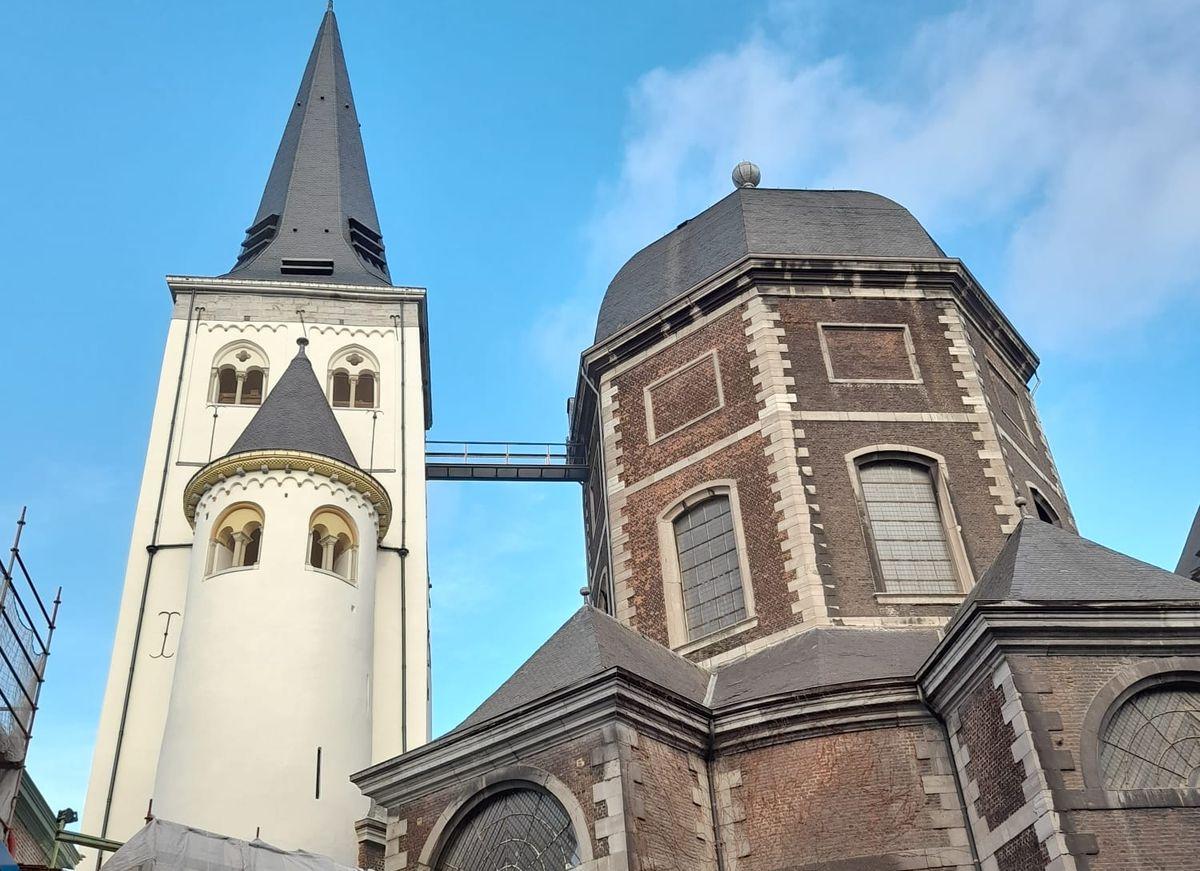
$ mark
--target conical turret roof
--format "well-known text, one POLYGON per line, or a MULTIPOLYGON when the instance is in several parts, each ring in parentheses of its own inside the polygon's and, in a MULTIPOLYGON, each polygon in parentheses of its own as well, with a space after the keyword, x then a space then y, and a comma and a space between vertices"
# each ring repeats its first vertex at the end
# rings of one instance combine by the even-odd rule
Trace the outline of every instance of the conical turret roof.
POLYGON ((265 401, 231 449, 229 455, 254 451, 282 450, 299 451, 331 458, 357 468, 358 464, 329 404, 305 353, 306 339, 300 339, 298 352, 283 375, 269 393, 265 401))
POLYGON ((238 259, 227 277, 383 285, 391 285, 354 102, 336 20, 331 7, 324 15, 254 221, 248 229, 238 259))

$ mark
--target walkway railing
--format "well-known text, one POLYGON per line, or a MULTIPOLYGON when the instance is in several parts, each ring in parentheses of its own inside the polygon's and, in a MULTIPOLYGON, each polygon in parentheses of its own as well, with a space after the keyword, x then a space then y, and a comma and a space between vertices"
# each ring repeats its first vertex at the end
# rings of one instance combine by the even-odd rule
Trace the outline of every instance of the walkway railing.
POLYGON ((428 440, 426 444, 426 476, 428 480, 523 481, 571 481, 582 482, 586 478, 587 467, 572 443, 428 440))

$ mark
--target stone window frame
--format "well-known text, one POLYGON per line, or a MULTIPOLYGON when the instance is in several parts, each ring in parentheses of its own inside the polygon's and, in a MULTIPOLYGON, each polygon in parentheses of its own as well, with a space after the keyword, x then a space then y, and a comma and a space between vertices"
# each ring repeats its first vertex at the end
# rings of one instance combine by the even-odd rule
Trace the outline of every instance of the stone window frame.
POLYGON ((1019 428, 1031 444, 1036 443, 1032 424, 1030 420, 1030 413, 1026 411, 1022 393, 1029 394, 1027 389, 1014 387, 999 365, 989 355, 986 360, 989 377, 1002 383, 997 389, 1009 389, 1013 394, 1018 413, 1022 420, 1016 420, 1001 406, 1000 411, 1001 415, 1019 428))
POLYGON ((265 536, 265 513, 260 505, 254 501, 243 500, 234 503, 223 509, 209 529, 203 577, 205 580, 234 572, 254 570, 260 567, 262 556, 262 549, 265 536), (218 567, 219 548, 226 547, 217 540, 228 519, 240 513, 246 513, 254 516, 242 522, 240 526, 232 531, 233 546, 230 550, 230 564, 222 567, 218 567), (245 551, 254 531, 258 532, 257 552, 253 562, 245 562, 245 551))
POLYGON ((900 444, 877 444, 862 447, 846 454, 845 459, 859 513, 862 532, 871 565, 875 588, 874 597, 878 604, 939 605, 960 603, 976 583, 962 533, 962 528, 950 496, 950 474, 944 457, 936 452, 910 445, 900 444), (922 464, 930 470, 934 489, 948 546, 960 589, 955 593, 921 593, 889 592, 886 588, 870 524, 860 478, 860 466, 872 459, 890 458, 922 464))
POLYGON ((724 409, 725 403, 718 349, 713 348, 706 351, 653 380, 643 387, 643 404, 646 420, 647 444, 650 445, 667 438, 724 409), (655 429, 652 396, 652 389, 702 363, 709 357, 712 357, 717 394, 717 404, 707 411, 664 433, 657 433, 655 429))
POLYGON ((1044 491, 1030 481, 1026 480, 1025 484, 1030 497, 1035 516, 1037 516, 1039 506, 1054 517, 1053 521, 1045 521, 1063 529, 1062 514, 1047 498, 1044 491))
POLYGON ((840 322, 817 322, 818 339, 829 383, 866 384, 892 384, 915 385, 924 383, 917 358, 909 324, 905 323, 840 322), (833 363, 825 335, 825 330, 828 326, 837 329, 902 329, 908 359, 913 377, 909 379, 841 378, 835 376, 833 363))
POLYGON ((369 349, 359 344, 352 344, 341 347, 330 356, 327 368, 327 399, 335 412, 343 410, 376 411, 381 408, 381 367, 377 356, 369 349), (371 375, 374 380, 372 405, 357 405, 357 379, 364 373, 371 375), (349 391, 348 405, 334 405, 334 380, 339 373, 343 373, 347 376, 349 391), (349 363, 349 358, 356 355, 362 359, 357 363, 349 363))
POLYGON ((1079 758, 1084 787, 1082 801, 1071 803, 1096 809, 1200 807, 1200 788, 1147 788, 1114 790, 1106 788, 1100 764, 1100 741, 1111 719, 1124 704, 1140 692, 1159 686, 1182 683, 1193 683, 1200 689, 1200 657, 1165 657, 1144 661, 1121 669, 1098 691, 1089 704, 1081 724, 1079 736, 1079 758))
POLYGON ((209 404, 227 407, 242 407, 258 409, 265 402, 269 391, 269 359, 263 349, 255 343, 244 339, 231 342, 223 346, 213 355, 208 400, 209 404), (260 372, 262 377, 261 394, 258 403, 242 403, 242 391, 246 377, 251 371, 260 372), (223 369, 233 369, 236 379, 236 390, 234 402, 220 401, 220 374, 223 369), (245 359, 240 359, 241 354, 245 354, 245 359))
POLYGON ((468 781, 442 812, 430 830, 419 857, 417 868, 428 869, 434 868, 439 855, 458 825, 482 802, 499 792, 516 787, 542 789, 558 801, 571 820, 575 832, 580 861, 576 871, 584 871, 593 860, 593 840, 582 805, 570 788, 548 771, 528 765, 510 765, 500 767, 468 781))
POLYGON ((669 647, 680 654, 686 654, 754 628, 758 623, 753 584, 751 576, 737 485, 734 479, 719 479, 706 482, 677 497, 656 519, 669 647), (736 543, 746 616, 739 622, 699 638, 690 638, 687 626, 680 566, 673 521, 688 509, 718 494, 729 498, 731 518, 736 543))

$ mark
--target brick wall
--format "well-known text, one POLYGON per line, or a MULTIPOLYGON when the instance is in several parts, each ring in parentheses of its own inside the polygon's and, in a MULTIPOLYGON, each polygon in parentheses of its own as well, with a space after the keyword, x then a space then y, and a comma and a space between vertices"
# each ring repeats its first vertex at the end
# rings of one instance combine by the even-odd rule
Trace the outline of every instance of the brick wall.
POLYGON ((913 726, 821 736, 722 756, 717 761, 717 781, 724 795, 722 811, 725 820, 726 865, 729 871, 776 871, 782 869, 855 868, 968 868, 971 862, 962 816, 943 739, 936 726, 913 726), (851 859, 861 859, 861 864, 839 864, 851 859))

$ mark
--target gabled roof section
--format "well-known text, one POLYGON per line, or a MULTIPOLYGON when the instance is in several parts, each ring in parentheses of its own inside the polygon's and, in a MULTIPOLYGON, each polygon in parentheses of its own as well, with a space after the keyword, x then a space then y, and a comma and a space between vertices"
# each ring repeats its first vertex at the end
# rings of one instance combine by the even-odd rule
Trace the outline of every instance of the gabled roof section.
POLYGON ((1116 552, 1066 530, 1027 516, 1021 522, 995 560, 963 603, 960 616, 973 604, 1012 602, 1034 603, 1200 601, 1200 583, 1116 552))
POLYGON ((331 458, 357 468, 358 464, 329 404, 305 353, 306 339, 300 339, 298 352, 255 415, 229 451, 229 455, 254 451, 278 450, 299 451, 331 458))
POLYGON ((546 696, 614 668, 619 668, 648 680, 669 691, 698 703, 704 701, 710 677, 707 672, 664 647, 627 628, 594 607, 584 605, 561 627, 506 681, 465 720, 455 731, 470 727, 510 712, 546 696))
POLYGON ((293 280, 366 285, 391 285, 354 102, 336 20, 331 8, 324 15, 266 185, 258 212, 248 230, 236 263, 226 277, 293 280))
POLYGON ((599 311, 595 340, 601 342, 748 255, 839 256, 850 258, 946 258, 942 250, 908 210, 892 200, 875 193, 847 190, 807 190, 740 188, 634 255, 619 271, 608 287, 599 311))
POLYGON ((845 627, 817 627, 718 669, 711 704, 714 709, 727 705, 763 700, 776 696, 826 688, 851 683, 912 678, 939 642, 939 634, 936 630, 898 629, 868 629, 845 627))

